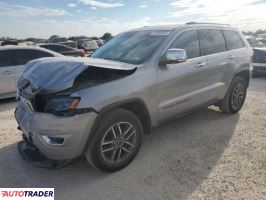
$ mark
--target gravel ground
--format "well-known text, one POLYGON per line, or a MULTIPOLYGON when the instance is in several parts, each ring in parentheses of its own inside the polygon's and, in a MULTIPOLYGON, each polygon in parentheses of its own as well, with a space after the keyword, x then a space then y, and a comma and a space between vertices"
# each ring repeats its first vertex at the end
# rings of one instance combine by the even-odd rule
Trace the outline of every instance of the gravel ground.
POLYGON ((104 200, 119 199, 124 200, 128 199, 137 200, 198 199, 236 199, 259 200, 266 199, 266 78, 252 79, 244 109, 237 115, 226 115, 220 112, 214 107, 203 110, 179 119, 158 128, 150 136, 145 136, 141 150, 135 160, 126 168, 118 172, 110 174, 99 172, 88 165, 83 158, 63 169, 57 170, 48 170, 36 168, 28 164, 21 159, 17 150, 17 143, 20 139, 20 132, 16 130, 17 126, 13 115, 15 104, 13 100, 0 101, 0 187, 55 187, 56 199, 79 199, 104 200))

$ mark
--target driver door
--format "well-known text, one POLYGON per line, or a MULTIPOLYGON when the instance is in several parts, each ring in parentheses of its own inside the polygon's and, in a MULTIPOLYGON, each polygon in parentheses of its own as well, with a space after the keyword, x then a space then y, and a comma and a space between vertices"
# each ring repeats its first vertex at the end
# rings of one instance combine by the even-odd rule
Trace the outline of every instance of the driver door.
POLYGON ((186 50, 187 56, 187 61, 180 63, 172 64, 168 64, 164 66, 159 66, 157 71, 158 81, 158 94, 157 98, 158 108, 158 123, 168 120, 174 117, 202 104, 207 100, 204 88, 208 86, 206 81, 208 78, 206 71, 207 61, 205 57, 201 55, 199 35, 197 30, 190 30, 182 33, 178 36, 170 46, 169 49, 173 48, 186 50))

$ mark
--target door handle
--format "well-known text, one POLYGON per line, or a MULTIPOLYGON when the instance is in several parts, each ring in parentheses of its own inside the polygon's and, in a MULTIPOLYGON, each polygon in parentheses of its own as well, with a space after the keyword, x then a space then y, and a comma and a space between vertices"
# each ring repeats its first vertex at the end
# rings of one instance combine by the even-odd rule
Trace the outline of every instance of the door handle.
POLYGON ((2 75, 10 75, 15 73, 11 71, 4 71, 3 73, 2 71, 2 75))
POLYGON ((196 68, 200 68, 206 66, 206 63, 204 62, 200 62, 199 64, 198 62, 195 66, 196 68))
POLYGON ((237 56, 233 55, 229 55, 227 58, 231 60, 235 58, 237 56))

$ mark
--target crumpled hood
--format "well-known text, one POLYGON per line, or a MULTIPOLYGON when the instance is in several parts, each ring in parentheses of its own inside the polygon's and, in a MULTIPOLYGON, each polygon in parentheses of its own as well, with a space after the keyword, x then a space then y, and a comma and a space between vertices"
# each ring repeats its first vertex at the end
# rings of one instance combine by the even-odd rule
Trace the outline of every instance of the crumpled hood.
POLYGON ((41 88, 43 90, 51 92, 56 92, 67 89, 72 87, 76 77, 80 74, 86 69, 91 66, 96 67, 109 69, 126 71, 131 70, 135 70, 136 66, 114 61, 100 59, 90 58, 69 58, 66 57, 62 58, 43 58, 36 60, 31 61, 27 63, 26 68, 23 74, 23 78, 28 80, 35 89, 41 88))

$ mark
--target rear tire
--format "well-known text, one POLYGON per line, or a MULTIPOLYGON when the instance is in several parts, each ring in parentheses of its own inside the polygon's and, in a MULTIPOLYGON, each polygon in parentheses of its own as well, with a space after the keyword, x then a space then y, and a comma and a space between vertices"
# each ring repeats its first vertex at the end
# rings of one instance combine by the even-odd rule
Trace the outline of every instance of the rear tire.
POLYGON ((237 76, 232 81, 225 97, 220 104, 219 107, 222 112, 229 114, 234 114, 240 111, 245 101, 247 89, 247 82, 244 78, 237 76))
POLYGON ((134 158, 138 152, 141 144, 141 140, 143 133, 143 128, 141 123, 139 119, 131 112, 127 110, 119 108, 109 112, 100 120, 100 125, 97 129, 93 138, 89 145, 89 149, 86 154, 87 160, 95 167, 103 171, 110 172, 117 171, 127 166, 134 158))

